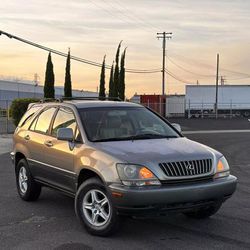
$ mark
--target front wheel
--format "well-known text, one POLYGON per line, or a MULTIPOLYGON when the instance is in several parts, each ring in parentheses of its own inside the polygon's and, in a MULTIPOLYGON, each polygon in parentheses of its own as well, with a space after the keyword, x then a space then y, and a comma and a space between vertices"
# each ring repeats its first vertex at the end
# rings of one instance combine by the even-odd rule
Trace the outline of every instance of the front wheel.
POLYGON ((115 232, 115 231, 118 226, 118 221, 119 219, 111 198, 104 185, 99 179, 95 178, 91 178, 83 183, 79 188, 76 195, 75 200, 75 210, 76 214, 87 231, 93 235, 106 236, 110 235, 115 232))
POLYGON ((223 203, 217 203, 219 204, 212 205, 205 207, 199 208, 199 209, 183 213, 187 216, 188 217, 189 217, 197 219, 204 219, 209 217, 215 214, 220 208, 222 204, 223 203))

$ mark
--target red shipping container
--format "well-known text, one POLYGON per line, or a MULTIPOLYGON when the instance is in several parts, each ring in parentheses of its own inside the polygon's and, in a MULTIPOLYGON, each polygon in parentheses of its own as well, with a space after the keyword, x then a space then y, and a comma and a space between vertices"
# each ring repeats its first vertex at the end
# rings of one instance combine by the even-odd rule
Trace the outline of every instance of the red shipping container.
POLYGON ((140 97, 140 101, 143 105, 148 107, 152 109, 158 113, 164 116, 165 116, 165 112, 166 96, 162 95, 141 95, 140 97))

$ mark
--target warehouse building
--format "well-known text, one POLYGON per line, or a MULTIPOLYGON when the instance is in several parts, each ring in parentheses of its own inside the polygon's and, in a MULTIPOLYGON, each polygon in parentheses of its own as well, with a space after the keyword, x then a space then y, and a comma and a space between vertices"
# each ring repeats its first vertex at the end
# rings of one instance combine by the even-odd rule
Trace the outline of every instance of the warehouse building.
MULTIPOLYGON (((43 98, 43 86, 39 85, 38 84, 31 81, 30 82, 5 80, 0 80, 0 103, 1 107, 7 100, 9 103, 13 100, 17 98, 43 98)), ((79 90, 72 90, 72 95, 75 97, 97 97, 99 93, 95 92, 79 90)), ((56 86, 55 89, 55 97, 58 98, 64 96, 64 87, 62 86, 56 86)))

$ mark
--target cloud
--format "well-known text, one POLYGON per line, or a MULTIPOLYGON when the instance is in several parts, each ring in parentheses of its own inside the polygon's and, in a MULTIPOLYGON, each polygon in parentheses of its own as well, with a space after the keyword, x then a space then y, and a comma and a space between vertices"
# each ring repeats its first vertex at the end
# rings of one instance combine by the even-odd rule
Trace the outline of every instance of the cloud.
MULTIPOLYGON (((9 0, 0 6, 0 28, 9 32, 59 50, 66 51, 69 46, 75 55, 92 60, 101 61, 104 54, 108 55, 107 59, 110 64, 113 59, 117 45, 120 40, 124 41, 124 46, 128 46, 127 67, 140 68, 158 68, 161 64, 161 41, 157 41, 156 32, 173 31, 173 39, 167 43, 168 53, 175 52, 190 58, 212 62, 217 52, 221 51, 227 59, 225 66, 230 62, 235 60, 235 55, 238 49, 241 57, 236 64, 239 69, 250 67, 250 60, 247 53, 241 52, 249 49, 246 42, 250 40, 250 2, 242 0, 235 1, 231 0, 153 0, 126 0, 126 2, 119 0, 92 0, 88 1, 76 0, 59 0, 47 1, 29 0, 29 4, 24 0, 9 0)), ((40 67, 35 67, 36 61, 40 57, 39 65, 41 66, 46 54, 31 47, 18 45, 18 50, 15 46, 18 42, 4 40, 0 36, 0 51, 4 48, 4 54, 0 52, 0 57, 9 55, 8 61, 15 58, 15 63, 20 63, 27 54, 29 58, 34 54, 34 60, 30 68, 36 70, 40 67)), ((158 92, 160 92, 161 74, 155 75, 128 75, 127 83, 131 93, 137 91, 139 83, 147 92, 155 88, 150 82, 159 82, 158 92), (145 86, 145 82, 150 83, 145 86)), ((76 64, 75 77, 79 83, 84 76, 85 86, 92 86, 93 82, 99 82, 99 69, 87 70, 90 66, 76 64), (83 66, 87 75, 79 74, 83 66)), ((189 81, 195 78, 191 75, 187 75, 179 69, 172 68, 179 77, 187 77, 189 81)), ((64 67, 57 69, 57 78, 63 82, 64 74, 64 67)), ((197 65, 191 69, 205 74, 207 69, 201 68, 197 65)), ((64 65, 64 58, 56 59, 57 65, 64 65)), ((1 62, 0 66, 8 71, 9 64, 1 62)), ((174 84, 175 80, 170 79, 170 83, 174 84)), ((40 72, 44 71, 43 67, 40 72)))

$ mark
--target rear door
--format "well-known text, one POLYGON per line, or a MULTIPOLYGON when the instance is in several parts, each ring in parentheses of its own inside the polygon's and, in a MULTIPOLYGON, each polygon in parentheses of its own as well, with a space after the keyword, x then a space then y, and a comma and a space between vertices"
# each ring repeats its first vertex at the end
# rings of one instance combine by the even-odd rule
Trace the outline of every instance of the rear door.
POLYGON ((47 147, 44 143, 50 139, 50 134, 49 136, 51 123, 55 114, 57 107, 45 107, 41 112, 34 120, 31 125, 25 136, 26 143, 31 156, 28 159, 32 174, 36 179, 47 182, 48 180, 52 180, 52 176, 53 172, 51 168, 47 166, 47 147))

